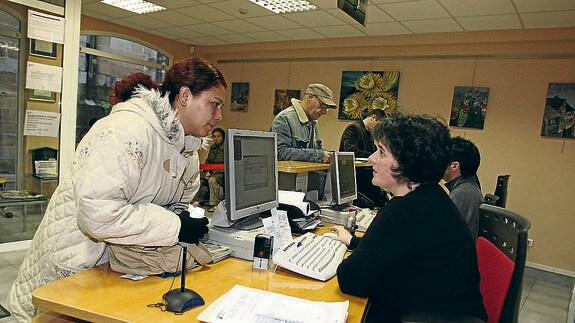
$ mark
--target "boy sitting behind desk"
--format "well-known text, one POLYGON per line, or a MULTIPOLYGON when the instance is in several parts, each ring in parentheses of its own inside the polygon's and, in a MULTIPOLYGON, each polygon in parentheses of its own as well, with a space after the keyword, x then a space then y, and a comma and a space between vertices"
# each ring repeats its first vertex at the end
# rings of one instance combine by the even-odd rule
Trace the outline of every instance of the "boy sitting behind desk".
POLYGON ((400 322, 403 315, 416 312, 431 312, 457 316, 467 315, 487 320, 479 287, 480 276, 477 263, 475 244, 457 208, 447 194, 438 184, 450 162, 450 136, 448 128, 441 122, 431 116, 398 114, 381 122, 375 127, 373 136, 378 150, 368 158, 373 164, 373 184, 392 193, 394 197, 380 210, 362 238, 353 236, 341 226, 334 227, 338 240, 354 250, 338 267, 337 276, 341 292, 370 299, 366 315, 367 322, 400 322))

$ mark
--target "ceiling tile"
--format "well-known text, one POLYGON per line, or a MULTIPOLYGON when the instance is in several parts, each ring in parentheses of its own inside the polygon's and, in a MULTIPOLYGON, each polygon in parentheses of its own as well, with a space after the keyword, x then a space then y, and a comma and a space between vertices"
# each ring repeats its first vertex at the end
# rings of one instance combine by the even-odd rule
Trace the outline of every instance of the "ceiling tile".
POLYGON ((232 31, 238 33, 254 32, 263 31, 262 27, 252 24, 252 23, 241 20, 236 19, 236 20, 225 21, 219 22, 215 22, 212 24, 218 26, 221 28, 232 31))
POLYGON ((248 18, 245 20, 270 30, 291 29, 300 28, 303 26, 300 24, 295 22, 288 19, 281 15, 276 15, 272 16, 269 16, 252 18, 248 18))
MULTIPOLYGON (((537 12, 544 11, 542 12, 554 11, 575 10, 575 0, 514 0, 517 9, 520 13, 533 12, 537 12)), ((575 17, 572 18, 575 20, 575 17)))
POLYGON ((379 7, 396 20, 418 20, 442 18, 448 18, 449 16, 445 9, 434 0, 423 0, 421 1, 416 1, 397 3, 392 3, 379 5, 379 7))
POLYGON ((393 20, 393 18, 392 18, 377 6, 376 5, 372 5, 368 7, 367 18, 367 23, 392 22, 393 20))
POLYGON ((460 25, 451 18, 446 18, 442 19, 420 20, 404 21, 403 25, 410 30, 415 33, 422 33, 445 32, 450 32, 463 31, 460 25))
POLYGON ((493 30, 506 29, 518 29, 522 28, 521 23, 519 19, 516 15, 500 15, 498 16, 465 17, 457 18, 457 20, 463 27, 465 31, 493 30))
POLYGON ((325 38, 322 34, 316 32, 310 29, 302 28, 297 28, 299 29, 282 30, 276 31, 280 34, 292 40, 318 39, 325 38))
POLYGON ((185 27, 198 32, 207 35, 212 35, 217 36, 230 33, 230 31, 228 30, 212 24, 202 23, 198 24, 196 24, 185 26, 185 27))
POLYGON ((230 20, 234 18, 233 16, 219 10, 213 8, 207 5, 199 5, 201 6, 187 7, 179 11, 186 15, 188 15, 198 20, 211 22, 220 21, 230 20))
POLYGON ((278 33, 271 31, 263 31, 265 32, 246 33, 246 36, 263 42, 272 41, 285 41, 290 39, 278 33))
POLYGON ((261 16, 274 15, 276 14, 270 11, 247 0, 227 0, 210 4, 210 8, 211 7, 231 15, 237 18, 256 17, 261 16), (243 9, 247 10, 247 14, 241 14, 239 9, 243 9))
POLYGON ((365 36, 366 35, 357 29, 350 26, 332 26, 328 27, 318 27, 314 28, 314 30, 330 38, 351 37, 365 36))
POLYGON ((527 13, 521 15, 523 22, 526 28, 548 28, 565 27, 574 26, 575 9, 570 11, 566 11, 545 13, 527 13))
POLYGON ((516 13, 510 0, 464 0, 466 1, 458 0, 438 0, 448 11, 452 16, 457 17, 470 16, 493 15, 511 14, 516 13))
POLYGON ((299 23, 308 27, 331 26, 341 24, 341 20, 338 19, 332 15, 324 11, 316 11, 312 12, 307 12, 293 13, 284 16, 291 20, 299 23))
POLYGON ((219 35, 218 38, 233 44, 234 43, 252 43, 256 42, 256 40, 247 36, 244 34, 233 33, 235 34, 231 34, 219 35))
POLYGON ((386 35, 390 35, 409 34, 412 32, 404 27, 404 26, 397 22, 385 23, 368 23, 367 28, 367 35, 371 36, 386 35))

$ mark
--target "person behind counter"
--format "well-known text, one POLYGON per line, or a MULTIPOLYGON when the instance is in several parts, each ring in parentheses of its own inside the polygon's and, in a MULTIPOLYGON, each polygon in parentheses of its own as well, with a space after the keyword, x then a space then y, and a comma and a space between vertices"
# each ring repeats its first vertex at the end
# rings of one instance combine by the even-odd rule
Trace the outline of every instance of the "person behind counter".
POLYGON ((322 84, 309 84, 306 89, 302 100, 295 99, 291 99, 292 106, 282 111, 273 119, 270 131, 277 132, 277 150, 278 160, 293 160, 313 162, 321 162, 330 163, 331 152, 323 149, 322 142, 320 138, 317 120, 328 112, 328 109, 336 109, 337 105, 333 100, 333 93, 330 88, 322 84))
POLYGON ((370 304, 366 317, 367 322, 400 322, 403 315, 416 312, 433 312, 451 316, 467 315, 486 320, 487 315, 483 305, 479 285, 480 279, 475 244, 457 208, 439 183, 450 161, 450 136, 448 128, 440 121, 430 116, 398 114, 376 125, 373 136, 378 150, 368 158, 373 164, 373 184, 391 192, 394 196, 378 213, 362 238, 354 237, 341 226, 334 227, 338 239, 354 251, 338 265, 337 278, 342 293, 369 298, 370 304))
POLYGON ((199 187, 199 160, 196 153, 201 141, 199 137, 207 135, 222 118, 222 107, 225 101, 227 84, 221 72, 207 61, 197 58, 190 58, 173 64, 166 73, 160 91, 139 89, 135 97, 114 106, 110 114, 96 123, 78 146, 67 176, 62 179, 50 201, 43 219, 36 233, 8 296, 10 311, 18 322, 30 322, 36 312, 31 293, 38 287, 106 262, 111 246, 129 247, 134 246, 167 248, 182 253, 178 242, 196 243, 208 231, 206 218, 194 219, 184 212, 178 216, 164 207, 177 202, 189 203, 199 187))

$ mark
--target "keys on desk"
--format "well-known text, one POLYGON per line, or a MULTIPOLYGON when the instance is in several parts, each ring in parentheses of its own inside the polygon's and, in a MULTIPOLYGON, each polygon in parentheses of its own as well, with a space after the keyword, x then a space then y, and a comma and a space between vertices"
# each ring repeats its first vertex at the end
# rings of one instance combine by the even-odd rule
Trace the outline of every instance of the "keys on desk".
POLYGON ((337 267, 342 260, 347 249, 344 244, 329 237, 309 232, 298 237, 287 245, 279 249, 273 256, 273 263, 284 268, 309 277, 323 281, 327 280, 336 275, 337 267))
POLYGON ((359 209, 357 214, 356 217, 356 223, 358 227, 357 230, 363 232, 365 232, 373 220, 377 213, 377 210, 373 210, 365 208, 361 209, 359 209))

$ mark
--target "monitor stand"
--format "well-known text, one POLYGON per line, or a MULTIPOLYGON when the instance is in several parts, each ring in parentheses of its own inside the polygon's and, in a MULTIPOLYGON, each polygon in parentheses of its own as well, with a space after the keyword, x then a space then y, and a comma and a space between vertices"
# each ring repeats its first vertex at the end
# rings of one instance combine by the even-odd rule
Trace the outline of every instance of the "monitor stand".
POLYGON ((225 205, 225 200, 222 200, 218 205, 212 216, 211 224, 217 227, 227 228, 241 230, 245 231, 247 230, 251 230, 263 227, 263 223, 260 217, 260 213, 256 213, 245 218, 234 221, 230 221, 227 217, 227 213, 225 205))

